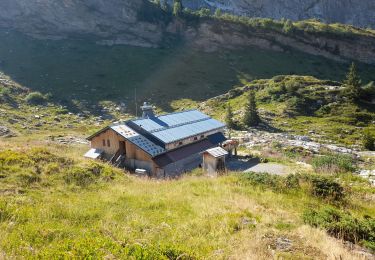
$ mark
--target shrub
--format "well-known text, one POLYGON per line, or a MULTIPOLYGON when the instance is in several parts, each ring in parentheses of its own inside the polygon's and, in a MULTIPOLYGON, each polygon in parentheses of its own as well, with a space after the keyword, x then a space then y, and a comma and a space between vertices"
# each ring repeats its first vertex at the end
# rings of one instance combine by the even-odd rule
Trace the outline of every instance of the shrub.
POLYGON ((324 229, 331 235, 339 239, 341 239, 355 243, 359 242, 363 245, 368 247, 373 250, 375 250, 375 219, 369 217, 365 217, 360 219, 352 216, 350 213, 342 211, 332 207, 325 207, 324 209, 318 210, 309 209, 304 212, 303 217, 304 222, 314 227, 320 227, 324 229))
POLYGON ((344 190, 342 186, 338 183, 326 177, 320 176, 314 176, 311 180, 311 194, 317 197, 319 197, 333 202, 340 201, 345 197, 344 190))
POLYGON ((11 91, 9 88, 6 88, 2 86, 0 86, 0 97, 8 97, 10 95, 11 91))
POLYGON ((318 156, 313 158, 312 161, 312 165, 317 172, 333 173, 346 172, 351 172, 355 170, 353 158, 349 155, 339 154, 332 154, 330 155, 318 156))
POLYGON ((299 188, 299 180, 300 176, 298 175, 291 174, 286 177, 284 177, 277 175, 266 173, 258 173, 252 172, 250 173, 246 173, 242 175, 242 180, 249 183, 253 185, 259 186, 263 188, 270 188, 275 191, 278 192, 286 192, 290 190, 291 189, 295 189, 299 188))
POLYGON ((25 99, 27 103, 31 104, 32 105, 41 105, 45 104, 47 100, 46 96, 45 96, 39 92, 32 92, 28 94, 25 99))
POLYGON ((67 184, 73 184, 84 187, 88 186, 98 181, 98 180, 109 181, 113 179, 117 173, 116 171, 109 166, 95 162, 93 162, 88 165, 84 166, 76 166, 68 170, 65 174, 64 179, 67 184))
POLYGON ((364 148, 368 150, 373 151, 375 150, 375 140, 374 133, 373 135, 369 129, 366 129, 363 134, 362 139, 362 143, 364 148))

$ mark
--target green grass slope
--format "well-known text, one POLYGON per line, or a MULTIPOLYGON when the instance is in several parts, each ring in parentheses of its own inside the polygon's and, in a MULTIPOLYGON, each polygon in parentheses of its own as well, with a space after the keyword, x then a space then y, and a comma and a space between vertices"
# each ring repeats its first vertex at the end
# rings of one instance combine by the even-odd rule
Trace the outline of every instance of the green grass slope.
POLYGON ((258 80, 246 82, 243 85, 233 89, 226 94, 210 99, 206 102, 199 104, 191 100, 182 99, 174 101, 171 106, 177 109, 182 106, 186 108, 200 106, 200 108, 220 119, 225 121, 226 108, 229 103, 235 114, 234 120, 243 128, 242 119, 246 103, 249 90, 255 90, 259 109, 264 121, 281 131, 305 135, 312 135, 318 142, 327 142, 332 141, 346 145, 351 145, 355 144, 359 146, 362 133, 365 128, 375 134, 375 128, 374 124, 375 116, 375 105, 370 101, 374 98, 373 87, 368 86, 363 89, 367 89, 364 95, 366 99, 356 104, 350 102, 344 99, 341 95, 341 83, 335 81, 325 80, 320 80, 314 77, 290 75, 291 76, 277 76, 271 79, 265 80, 258 80))
MULTIPOLYGON (((341 241, 336 240, 323 231, 309 226, 304 223, 321 224, 313 217, 322 213, 311 213, 311 210, 318 210, 347 214, 346 220, 356 221, 363 232, 353 242, 372 248, 374 241, 365 225, 373 225, 374 205, 368 201, 371 189, 365 181, 344 174, 325 180, 337 193, 322 193, 318 179, 302 177, 274 177, 266 175, 232 174, 217 178, 190 176, 177 180, 153 180, 131 177, 105 164, 78 159, 68 150, 52 146, 47 149, 0 150, 0 255, 11 258, 47 259, 56 258, 131 258, 138 259, 220 259, 235 258, 268 259, 274 257, 286 257, 290 259, 325 259, 340 256, 344 259, 361 259, 359 254, 346 248, 341 241), (344 193, 337 186, 346 189, 344 193)), ((352 232, 352 227, 346 222, 340 222, 342 235, 352 232)))
MULTIPOLYGON (((96 103, 103 100, 124 101, 133 111, 135 88, 140 102, 147 99, 167 110, 171 110, 170 102, 176 99, 187 98, 199 101, 224 93, 243 81, 261 78, 267 78, 281 74, 289 74, 312 75, 320 78, 337 80, 343 77, 346 70, 347 65, 338 63, 319 57, 293 51, 282 53, 249 48, 242 51, 229 51, 210 53, 198 52, 181 46, 170 48, 158 49, 123 46, 100 46, 88 41, 45 41, 32 39, 17 33, 2 30, 0 34, 0 70, 22 85, 43 93, 51 93, 56 100, 69 102, 74 99, 83 102, 96 103)), ((359 68, 365 81, 374 80, 375 68, 363 65, 359 68)))

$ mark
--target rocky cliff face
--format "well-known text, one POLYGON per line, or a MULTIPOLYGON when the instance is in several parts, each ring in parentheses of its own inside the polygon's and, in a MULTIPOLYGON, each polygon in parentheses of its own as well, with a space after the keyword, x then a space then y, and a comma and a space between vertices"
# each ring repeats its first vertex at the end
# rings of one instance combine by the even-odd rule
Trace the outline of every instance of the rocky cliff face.
MULTIPOLYGON (((287 51, 291 48, 316 55, 322 55, 330 59, 343 60, 356 60, 367 63, 375 64, 375 37, 358 35, 353 38, 349 37, 336 37, 311 33, 293 34, 286 34, 264 29, 252 29, 240 24, 207 19, 193 25, 187 23, 182 19, 172 19, 163 16, 161 10, 146 0, 0 0, 0 27, 14 29, 38 38, 58 39, 70 37, 89 38, 103 44, 125 44, 148 47, 157 47, 161 45, 166 35, 171 36, 182 37, 189 46, 207 51, 212 51, 221 48, 243 48, 252 46, 279 51, 287 51)), ((271 0, 264 0, 240 1, 225 1, 221 0, 220 4, 227 5, 236 3, 238 10, 246 3, 258 6, 261 10, 268 10, 271 0)), ((290 14, 296 13, 287 8, 292 1, 297 9, 305 5, 296 2, 309 2, 310 0, 287 0, 283 1, 274 1, 275 7, 283 3, 290 14)), ((330 0, 325 4, 330 6, 337 1, 344 3, 350 0, 330 0)), ((315 0, 312 10, 324 2, 323 0, 315 0)), ((197 0, 189 2, 198 6, 201 2, 197 0)), ((284 9, 279 9, 279 14, 281 17, 284 9)), ((359 6, 368 1, 362 0, 359 6)), ((208 3, 212 5, 217 2, 213 1, 208 3)), ((371 3, 367 8, 371 10, 371 3)))
POLYGON ((183 5, 192 9, 207 8, 215 9, 218 8, 224 11, 239 15, 243 15, 253 17, 261 17, 278 19, 285 18, 295 20, 299 20, 312 18, 316 18, 331 23, 341 23, 364 27, 370 27, 375 28, 375 0, 361 0, 357 1, 349 0, 183 0, 183 5))
POLYGON ((12 28, 35 37, 46 38, 61 38, 87 35, 97 37, 101 40, 108 43, 130 44, 141 46, 156 46, 161 39, 161 30, 159 24, 146 21, 139 20, 139 12, 155 7, 145 0, 41 0, 0 0, 0 27, 12 28))

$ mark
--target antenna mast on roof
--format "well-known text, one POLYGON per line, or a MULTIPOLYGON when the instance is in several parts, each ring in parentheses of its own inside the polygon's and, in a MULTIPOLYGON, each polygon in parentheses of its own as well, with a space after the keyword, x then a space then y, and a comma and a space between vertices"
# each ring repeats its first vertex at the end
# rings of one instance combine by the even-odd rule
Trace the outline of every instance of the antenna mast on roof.
POLYGON ((137 92, 135 87, 135 107, 136 111, 135 109, 136 113, 136 119, 138 117, 138 113, 137 100, 137 92))

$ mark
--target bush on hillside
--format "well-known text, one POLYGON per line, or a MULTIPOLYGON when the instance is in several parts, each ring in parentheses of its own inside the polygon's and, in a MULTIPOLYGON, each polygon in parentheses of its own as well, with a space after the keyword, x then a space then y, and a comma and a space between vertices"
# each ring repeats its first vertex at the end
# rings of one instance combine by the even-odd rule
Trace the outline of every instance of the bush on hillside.
POLYGON ((28 94, 25 99, 27 103, 31 104, 32 105, 42 105, 46 103, 47 101, 47 97, 41 93, 39 92, 32 92, 28 94))
POLYGON ((375 137, 373 133, 368 129, 366 129, 363 134, 362 137, 362 143, 364 148, 368 150, 373 151, 375 150, 375 137))
POLYGON ((11 91, 9 88, 6 88, 2 86, 0 86, 0 97, 6 97, 10 95, 11 91))
POLYGON ((84 166, 76 166, 68 170, 64 175, 64 179, 67 184, 74 184, 80 186, 85 187, 91 184, 95 183, 100 180, 103 181, 109 181, 113 179, 118 172, 114 169, 107 165, 102 164, 95 162, 89 164, 84 166))
POLYGON ((333 202, 338 202, 344 199, 345 196, 343 187, 338 183, 331 179, 323 176, 315 176, 311 178, 311 194, 314 196, 333 202))
POLYGON ((312 165, 317 172, 329 173, 350 172, 351 172, 355 170, 354 161, 351 155, 337 154, 328 154, 330 155, 317 156, 312 159, 312 165))
POLYGON ((351 215, 350 213, 339 210, 332 207, 325 207, 325 208, 318 210, 311 209, 304 212, 303 217, 304 222, 314 227, 319 227, 324 229, 331 235, 339 239, 341 239, 355 243, 359 243, 375 251, 375 219, 367 216, 363 218, 357 218, 351 215))

